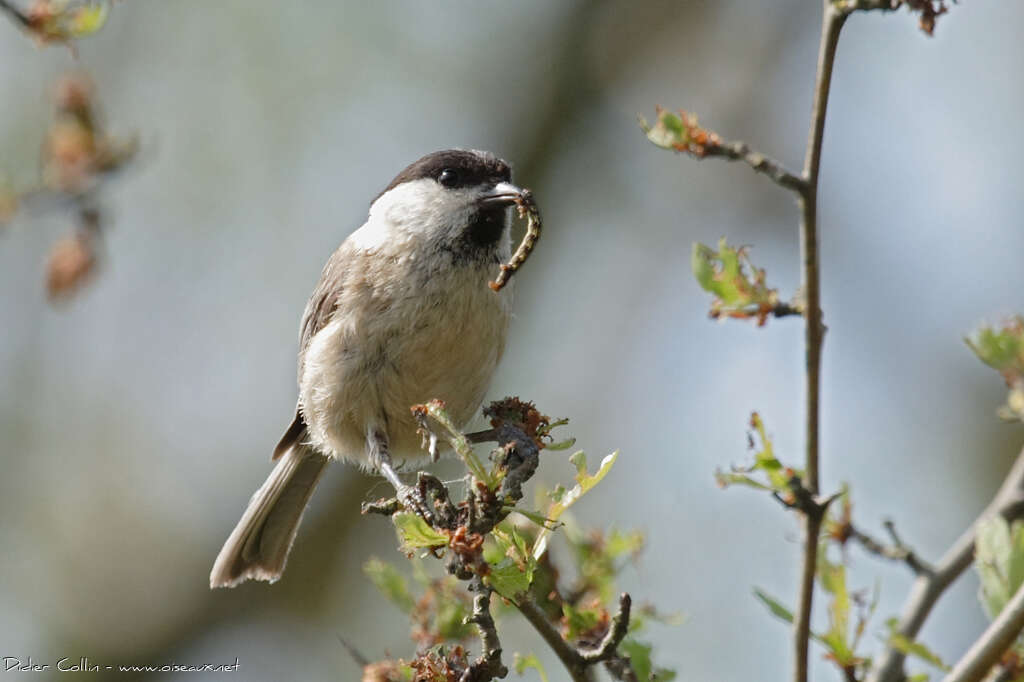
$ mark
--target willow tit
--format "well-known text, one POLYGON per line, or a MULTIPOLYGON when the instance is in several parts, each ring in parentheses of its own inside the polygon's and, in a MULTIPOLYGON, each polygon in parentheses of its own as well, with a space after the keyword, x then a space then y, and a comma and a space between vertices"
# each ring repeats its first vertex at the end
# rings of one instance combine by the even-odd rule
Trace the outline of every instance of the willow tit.
POLYGON ((210 578, 211 587, 232 587, 248 579, 275 581, 280 577, 306 505, 329 460, 340 459, 383 473, 398 490, 404 488, 391 465, 391 457, 409 459, 425 455, 410 407, 439 397, 456 423, 464 426, 479 408, 503 350, 510 319, 511 287, 496 293, 487 286, 497 267, 510 257, 510 208, 523 193, 511 183, 510 165, 488 152, 448 150, 429 154, 404 169, 371 204, 366 223, 344 240, 328 261, 308 302, 301 322, 298 359, 299 399, 294 419, 274 451, 275 467, 255 495, 216 559, 210 578))

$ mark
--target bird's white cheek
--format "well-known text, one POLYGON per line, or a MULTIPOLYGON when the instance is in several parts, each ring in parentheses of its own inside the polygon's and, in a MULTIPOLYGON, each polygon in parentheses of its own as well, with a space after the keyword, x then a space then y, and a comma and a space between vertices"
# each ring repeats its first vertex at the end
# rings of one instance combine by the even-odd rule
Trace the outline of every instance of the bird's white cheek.
POLYGON ((387 244, 392 234, 392 229, 385 220, 370 220, 348 237, 347 241, 351 242, 353 246, 360 250, 376 250, 387 244))

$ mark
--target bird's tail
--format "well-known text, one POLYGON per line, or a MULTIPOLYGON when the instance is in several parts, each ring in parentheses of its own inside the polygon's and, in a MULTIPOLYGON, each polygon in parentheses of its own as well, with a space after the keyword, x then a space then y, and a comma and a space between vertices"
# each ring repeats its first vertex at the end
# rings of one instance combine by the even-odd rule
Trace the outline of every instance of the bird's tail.
POLYGON ((210 577, 211 588, 232 587, 248 579, 263 580, 273 582, 280 578, 305 508, 323 472, 328 460, 297 440, 279 460, 266 481, 252 497, 241 519, 225 543, 214 564, 210 577))

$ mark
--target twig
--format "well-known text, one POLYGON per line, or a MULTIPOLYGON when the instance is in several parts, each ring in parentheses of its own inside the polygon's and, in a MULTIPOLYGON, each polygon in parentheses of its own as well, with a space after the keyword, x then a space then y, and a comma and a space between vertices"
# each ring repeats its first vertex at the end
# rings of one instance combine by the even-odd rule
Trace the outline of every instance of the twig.
POLYGON ((8 13, 12 19, 26 29, 30 29, 32 24, 30 18, 21 10, 9 2, 9 0, 0 0, 0 9, 8 13))
POLYGON ((529 595, 514 602, 517 608, 545 641, 554 652, 568 672, 573 682, 588 682, 586 673, 579 652, 565 640, 529 595))
POLYGON ((807 186, 807 181, 802 177, 789 171, 779 162, 759 152, 752 150, 747 143, 740 141, 724 141, 714 140, 703 146, 701 152, 697 156, 701 158, 712 157, 735 161, 742 161, 748 165, 756 172, 763 174, 782 187, 801 194, 805 193, 807 186))
POLYGON ((362 669, 367 667, 370 663, 370 661, 350 643, 339 634, 337 637, 342 646, 357 665, 362 669))
MULTIPOLYGON (((824 332, 820 302, 820 282, 817 228, 817 204, 821 155, 830 86, 839 37, 846 15, 835 10, 831 0, 824 0, 821 41, 814 90, 810 130, 803 175, 806 184, 800 198, 802 213, 800 232, 803 289, 806 296, 806 330, 805 341, 806 363, 806 487, 815 496, 819 489, 819 435, 821 354, 824 332)), ((803 561, 798 602, 794 622, 794 682, 806 682, 808 678, 808 657, 813 591, 821 517, 805 514, 803 561)))
POLYGON ((837 11, 847 14, 857 11, 875 11, 879 10, 887 12, 895 11, 903 6, 909 7, 910 12, 920 12, 920 28, 929 35, 933 34, 937 18, 948 11, 944 0, 833 0, 833 4, 837 11))
POLYGON ((802 316, 804 312, 803 308, 798 305, 790 303, 778 303, 771 309, 771 315, 777 318, 789 316, 802 316))
POLYGON ((528 595, 516 601, 515 605, 552 649, 569 673, 573 682, 587 682, 589 667, 601 662, 614 662, 610 670, 621 679, 634 680, 636 676, 627 659, 620 657, 617 650, 619 645, 628 631, 631 608, 631 597, 624 592, 620 597, 618 610, 611 623, 607 632, 598 646, 592 649, 579 649, 566 641, 531 597, 528 595))
POLYGON ((900 539, 891 520, 885 520, 884 526, 891 539, 893 544, 886 544, 861 531, 851 523, 848 529, 849 537, 857 541, 865 550, 882 558, 903 562, 918 576, 934 574, 935 570, 932 566, 923 560, 909 547, 900 539))
POLYGON ((508 670, 501 660, 502 649, 493 618, 490 612, 490 604, 491 590, 484 583, 480 575, 475 575, 469 588, 475 592, 473 614, 466 620, 477 625, 481 641, 481 655, 461 677, 460 682, 477 682, 506 677, 508 670))
POLYGON ((1024 628, 1024 586, 1020 586, 1016 593, 982 635, 969 649, 946 677, 944 682, 979 682, 995 666, 1006 651, 1013 643, 1024 628))
MULTIPOLYGON (((896 630, 910 640, 915 639, 935 604, 945 591, 972 562, 975 538, 979 522, 996 514, 1001 515, 1009 521, 1024 516, 1024 451, 1022 451, 992 501, 965 532, 950 547, 934 568, 932 573, 919 575, 905 604, 896 630)), ((866 682, 899 682, 904 679, 903 666, 905 654, 889 646, 877 659, 866 682)))

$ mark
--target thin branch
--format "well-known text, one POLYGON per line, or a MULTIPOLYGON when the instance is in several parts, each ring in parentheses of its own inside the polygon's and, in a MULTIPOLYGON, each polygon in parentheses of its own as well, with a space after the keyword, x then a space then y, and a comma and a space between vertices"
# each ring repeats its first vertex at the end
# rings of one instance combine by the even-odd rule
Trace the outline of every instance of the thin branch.
POLYGON ((592 649, 579 649, 566 641, 531 597, 527 595, 516 601, 515 605, 551 648, 569 673, 573 682, 588 682, 590 667, 601 662, 610 663, 610 671, 621 679, 635 680, 636 676, 627 659, 619 656, 617 649, 628 631, 631 608, 631 597, 624 592, 620 597, 618 610, 611 623, 607 632, 598 646, 592 649))
POLYGON ((891 12, 905 6, 912 12, 920 12, 919 26, 928 36, 933 34, 937 18, 949 11, 943 0, 833 0, 833 6, 840 12, 847 14, 857 11, 879 11, 891 12))
MULTIPOLYGON (((838 41, 846 16, 836 11, 831 0, 824 0, 821 39, 813 99, 810 130, 803 175, 806 186, 800 198, 802 213, 800 236, 802 260, 802 283, 806 298, 806 330, 805 341, 806 363, 806 487, 815 496, 819 490, 819 437, 821 353, 824 333, 820 303, 820 284, 817 215, 820 164, 829 93, 838 41)), ((821 518, 807 514, 804 526, 805 538, 799 597, 794 622, 794 682, 806 682, 808 678, 808 656, 814 580, 821 518)))
POLYGON ((803 316, 804 312, 802 306, 796 304, 783 302, 775 305, 771 310, 771 315, 777 318, 780 318, 790 316, 803 316))
POLYGON ((578 651, 565 640, 531 597, 526 596, 513 603, 554 652, 569 673, 573 682, 588 682, 585 665, 578 651))
POLYGON ((340 635, 338 635, 337 638, 342 646, 357 665, 362 669, 366 668, 371 662, 357 649, 349 642, 340 635))
POLYGON ((944 682, 979 682, 996 665, 1024 628, 1024 586, 1020 586, 1016 593, 982 635, 969 649, 946 677, 944 682))
POLYGON ((934 574, 935 570, 932 566, 923 560, 908 546, 899 537, 891 520, 885 520, 884 525, 891 538, 892 544, 886 544, 861 531, 851 523, 848 529, 851 538, 859 543, 866 551, 883 558, 904 563, 918 576, 934 574))
POLYGON ((482 578, 478 575, 473 578, 470 589, 476 593, 473 604, 473 614, 466 620, 477 625, 481 641, 481 655, 460 678, 460 682, 476 682, 506 677, 508 670, 501 660, 502 648, 490 610, 491 590, 484 583, 482 578))
MULTIPOLYGON (((919 575, 904 606, 897 628, 898 632, 911 640, 915 639, 935 604, 947 589, 972 563, 977 526, 981 521, 998 514, 1010 521, 1024 516, 1024 450, 1022 450, 999 490, 991 502, 972 524, 952 545, 934 568, 933 573, 919 575)), ((866 682, 899 682, 905 678, 903 667, 905 655, 891 646, 878 657, 868 677, 866 682)))
POLYGON ((0 0, 0 10, 7 12, 12 19, 26 29, 30 29, 32 25, 30 18, 20 9, 7 0, 0 0))
POLYGON ((799 175, 789 171, 779 162, 761 153, 751 149, 747 143, 740 141, 731 141, 709 140, 707 144, 702 146, 700 153, 694 154, 700 158, 711 157, 743 162, 750 166, 754 171, 765 175, 774 182, 784 188, 802 194, 807 191, 807 181, 799 175))

